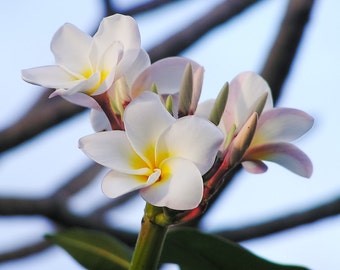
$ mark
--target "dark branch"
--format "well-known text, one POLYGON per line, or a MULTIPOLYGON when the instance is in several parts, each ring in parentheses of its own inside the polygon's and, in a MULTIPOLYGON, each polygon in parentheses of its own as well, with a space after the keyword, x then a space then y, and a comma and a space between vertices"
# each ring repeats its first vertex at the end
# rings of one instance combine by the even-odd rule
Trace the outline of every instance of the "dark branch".
POLYGON ((304 30, 310 16, 314 0, 290 0, 286 13, 275 41, 271 49, 268 57, 262 71, 262 75, 268 82, 272 90, 274 100, 277 101, 279 97, 283 85, 288 75, 298 49, 299 45, 301 42, 304 30))
POLYGON ((240 13, 253 4, 260 0, 245 0, 241 1, 237 0, 228 0, 218 5, 206 14, 199 18, 193 22, 188 26, 182 30, 172 36, 168 38, 160 44, 151 49, 149 53, 152 62, 168 56, 174 56, 179 54, 193 44, 200 38, 205 34, 217 26, 229 20, 240 13))
POLYGON ((47 198, 34 199, 28 198, 0 198, 0 216, 42 216, 49 219, 59 226, 64 227, 78 227, 103 231, 111 234, 129 245, 133 246, 136 239, 136 234, 112 228, 104 222, 95 218, 91 218, 87 216, 81 216, 73 214, 67 207, 67 203, 62 198, 58 201, 54 198, 51 197, 47 198))
POLYGON ((340 214, 340 196, 330 201, 304 211, 301 211, 277 218, 270 221, 264 222, 259 223, 254 225, 246 226, 242 228, 234 230, 223 231, 217 232, 217 234, 224 237, 237 242, 248 240, 269 235, 275 233, 290 229, 299 226, 312 223, 321 219, 333 216, 340 214))
POLYGON ((23 258, 27 256, 35 254, 44 250, 51 246, 50 242, 44 241, 40 241, 33 244, 30 244, 26 246, 18 248, 18 249, 0 254, 0 263, 12 260, 23 258))
POLYGON ((88 166, 79 173, 69 180, 62 186, 58 189, 56 190, 52 196, 58 200, 59 199, 65 200, 85 187, 95 178, 102 169, 103 167, 100 165, 96 163, 92 163, 92 164, 88 166))
POLYGON ((151 1, 146 1, 146 2, 139 5, 133 7, 129 9, 123 10, 117 10, 118 13, 126 14, 131 16, 135 15, 149 11, 154 10, 167 4, 175 2, 179 2, 179 0, 155 0, 151 1))
POLYGON ((69 103, 59 97, 48 99, 50 92, 46 91, 20 120, 4 130, 0 131, 0 153, 15 147, 24 142, 36 136, 46 130, 62 122, 83 111, 84 111, 84 108, 69 103))

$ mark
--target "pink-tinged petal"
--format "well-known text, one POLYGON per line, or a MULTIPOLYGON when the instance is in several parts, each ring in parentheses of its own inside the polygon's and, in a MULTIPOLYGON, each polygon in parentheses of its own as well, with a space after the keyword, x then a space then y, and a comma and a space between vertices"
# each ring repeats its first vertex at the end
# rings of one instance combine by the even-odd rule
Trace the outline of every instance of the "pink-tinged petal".
POLYGON ((105 195, 110 198, 115 198, 125 194, 148 186, 152 184, 157 181, 160 175, 160 170, 156 171, 148 177, 139 175, 134 175, 122 173, 115 171, 111 171, 107 173, 103 180, 102 185, 102 190, 105 195))
MULTIPOLYGON (((147 90, 151 90, 152 85, 156 83, 157 89, 159 94, 164 95, 175 94, 179 92, 183 77, 185 69, 187 64, 191 63, 194 75, 201 66, 191 60, 181 57, 168 57, 170 58, 165 58, 154 63, 140 74, 132 86, 131 95, 134 98, 141 94, 143 92, 147 90)), ((196 83, 198 86, 198 81, 196 83)))
POLYGON ((70 88, 78 84, 80 81, 64 69, 58 66, 44 66, 40 67, 22 70, 22 79, 29 83, 42 86, 44 87, 57 89, 58 88, 70 88))
POLYGON ((227 131, 235 124, 237 128, 243 125, 248 118, 253 113, 254 105, 263 95, 263 94, 268 93, 267 99, 264 107, 264 111, 273 107, 273 103, 270 89, 266 81, 262 77, 255 73, 251 72, 243 72, 238 75, 230 82, 228 99, 225 110, 222 117, 222 121, 227 131))
POLYGON ((214 99, 210 99, 200 103, 199 103, 195 112, 195 115, 205 119, 209 119, 210 115, 211 112, 214 106, 215 102, 215 100, 214 99))
POLYGON ((296 109, 282 108, 276 108, 263 112, 259 119, 257 130, 255 134, 254 139, 252 143, 253 146, 258 145, 262 143, 277 142, 289 142, 294 140, 300 137, 308 131, 312 126, 314 121, 312 117, 306 113, 302 111, 296 109))
POLYGON ((72 24, 67 23, 62 26, 55 34, 51 42, 51 49, 55 57, 56 64, 63 66, 74 73, 81 74, 87 69, 91 69, 92 68, 89 57, 89 52, 92 41, 92 37, 85 33, 72 24))
POLYGON ((185 210, 192 209, 198 206, 198 205, 202 199, 203 191, 203 182, 201 174, 195 165, 188 160, 179 158, 172 158, 166 160, 162 163, 160 168, 162 172, 160 180, 148 187, 141 189, 141 195, 146 201, 153 205, 161 207, 165 206, 166 207, 177 210, 185 210))
POLYGON ((131 146, 127 138, 125 133, 122 131, 108 131, 104 132, 101 132, 90 135, 84 137, 79 140, 79 148, 89 157, 96 162, 111 169, 115 170, 122 173, 141 175, 150 174, 150 169, 146 168, 146 164, 142 160, 134 151, 131 146))
POLYGON ((101 110, 92 109, 90 113, 90 119, 92 127, 96 132, 107 131, 111 130, 111 126, 109 121, 107 117, 103 111, 101 110))
MULTIPOLYGON (((126 71, 136 59, 138 55, 140 50, 141 40, 139 31, 138 26, 136 22, 132 17, 119 14, 114 15, 110 16, 103 19, 98 29, 97 33, 93 36, 94 41, 102 46, 98 48, 99 52, 104 52, 112 43, 117 42, 121 43, 124 49, 124 53, 118 67, 120 75, 126 72, 126 71)), ((91 59, 94 59, 95 57, 91 55, 91 59)))
POLYGON ((133 100, 126 108, 124 114, 124 121, 126 133, 128 138, 136 152, 147 162, 154 163, 154 148, 161 133, 176 120, 170 115, 161 102, 159 96, 151 92, 145 92, 136 99, 133 100))
POLYGON ((245 170, 251 173, 256 174, 260 174, 266 172, 268 168, 262 161, 258 160, 253 160, 255 161, 246 161, 242 162, 242 165, 245 170))
POLYGON ((179 157, 187 159, 193 162, 197 167, 202 175, 210 169, 216 157, 217 152, 224 138, 223 134, 218 127, 217 127, 208 120, 195 116, 187 116, 179 119, 167 129, 163 133, 159 139, 156 149, 156 164, 169 157, 179 157))
POLYGON ((292 144, 288 143, 273 143, 271 144, 267 144, 256 147, 250 148, 246 153, 244 157, 244 161, 253 160, 265 160, 269 161, 274 162, 299 175, 308 178, 311 176, 313 169, 312 163, 306 154, 292 144))

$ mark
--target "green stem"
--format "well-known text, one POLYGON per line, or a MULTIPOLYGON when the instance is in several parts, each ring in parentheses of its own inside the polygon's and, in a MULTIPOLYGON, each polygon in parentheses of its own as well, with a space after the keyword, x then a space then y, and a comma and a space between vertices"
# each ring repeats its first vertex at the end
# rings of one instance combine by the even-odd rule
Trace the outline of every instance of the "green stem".
POLYGON ((164 216, 162 208, 157 207, 147 204, 145 209, 145 213, 142 220, 141 229, 137 241, 135 249, 130 266, 129 270, 156 270, 158 265, 168 227, 169 224, 164 216))

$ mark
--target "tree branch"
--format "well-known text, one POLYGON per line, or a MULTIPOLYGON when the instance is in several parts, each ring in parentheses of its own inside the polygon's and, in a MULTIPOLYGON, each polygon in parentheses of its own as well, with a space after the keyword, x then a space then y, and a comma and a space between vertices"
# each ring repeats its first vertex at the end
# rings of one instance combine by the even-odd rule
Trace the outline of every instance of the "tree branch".
POLYGON ((65 101, 59 97, 55 97, 51 99, 47 99, 51 91, 47 91, 42 94, 35 104, 25 113, 21 119, 6 129, 1 131, 0 132, 0 153, 15 147, 24 142, 36 136, 46 130, 62 122, 83 111, 85 109, 65 101))
POLYGON ((24 246, 12 251, 10 251, 0 254, 0 263, 12 260, 23 258, 29 256, 45 250, 46 249, 52 245, 49 242, 45 241, 40 241, 33 244, 30 244, 26 246, 24 246))
POLYGON ((253 4, 260 0, 245 0, 241 1, 237 0, 228 0, 218 5, 206 14, 194 21, 188 26, 182 30, 167 39, 161 43, 150 50, 149 54, 152 61, 153 62, 165 57, 177 55, 186 49, 193 44, 200 38, 214 28, 219 25, 229 20, 251 6, 253 4))
POLYGON ((140 4, 128 9, 124 10, 117 10, 117 14, 118 13, 126 14, 131 16, 135 15, 149 11, 154 10, 167 4, 175 2, 179 2, 179 0, 155 0, 151 1, 147 1, 144 3, 140 4))
POLYGON ((340 197, 337 198, 306 210, 293 213, 268 221, 246 226, 242 228, 234 230, 220 231, 215 233, 219 235, 234 241, 239 242, 265 236, 293 228, 299 226, 312 223, 321 219, 333 216, 340 214, 340 197))
POLYGON ((298 49, 300 43, 313 6, 314 0, 290 0, 286 13, 275 41, 270 51, 262 71, 262 76, 266 79, 270 86, 273 94, 273 99, 277 101, 282 90, 282 87, 288 75, 298 49))
POLYGON ((66 200, 76 193, 78 192, 92 182, 93 180, 103 168, 102 166, 96 163, 92 163, 84 169, 78 174, 69 180, 63 185, 57 189, 51 197, 55 198, 56 200, 60 199, 62 200, 66 200))

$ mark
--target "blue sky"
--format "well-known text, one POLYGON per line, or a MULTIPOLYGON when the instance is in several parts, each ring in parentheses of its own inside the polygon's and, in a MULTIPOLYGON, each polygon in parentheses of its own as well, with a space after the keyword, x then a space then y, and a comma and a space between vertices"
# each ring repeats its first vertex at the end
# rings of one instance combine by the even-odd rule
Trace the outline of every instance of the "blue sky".
MULTIPOLYGON (((326 0, 317 2, 294 65, 285 86, 278 106, 296 108, 306 111, 316 119, 312 131, 295 143, 310 156, 314 165, 314 174, 308 181, 271 163, 268 172, 262 175, 241 174, 222 197, 219 204, 208 216, 205 226, 210 231, 227 226, 231 228, 293 211, 301 210, 337 196, 340 192, 340 184, 337 174, 337 158, 340 148, 337 138, 340 108, 338 104, 340 79, 338 64, 340 60, 338 31, 340 20, 338 13, 340 3, 335 0, 326 0)), ((42 88, 29 85, 20 79, 20 69, 54 63, 49 48, 50 40, 57 29, 66 22, 70 22, 87 32, 91 32, 101 16, 101 7, 96 0, 58 1, 48 2, 39 0, 20 2, 20 9, 16 3, 9 1, 3 4, 0 19, 0 30, 3 35, 0 53, 2 61, 0 81, 2 86, 2 112, 0 120, 1 129, 19 117, 42 92, 42 88)), ((219 27, 207 35, 197 44, 184 52, 183 56, 191 58, 206 67, 202 100, 215 97, 224 82, 229 81, 238 73, 247 70, 260 71, 264 60, 282 16, 287 1, 266 0, 230 22, 219 27)), ((0 157, 0 195, 38 196, 50 192, 72 173, 79 170, 88 160, 77 148, 78 139, 92 132, 87 114, 83 114, 45 133, 28 143, 0 157)), ((340 217, 333 217, 304 226, 260 239, 241 243, 257 254, 278 262, 302 264, 314 269, 335 269, 340 263, 338 254, 340 234, 339 225, 340 217)), ((139 23, 144 47, 148 48, 193 19, 219 1, 190 0, 136 18, 139 23)), ((8 250, 25 241, 33 241, 43 233, 53 230, 48 222, 37 218, 0 218, 0 229, 4 232, 0 242, 0 251, 8 250)), ((59 248, 52 248, 42 254, 0 266, 3 270, 30 269, 82 269, 59 248)), ((82 213, 106 200, 101 193, 98 179, 91 187, 75 197, 71 204, 77 212, 82 213)), ((124 219, 119 226, 137 229, 143 209, 143 202, 137 199, 134 203, 134 214, 130 215, 131 208, 123 206, 119 214, 113 212, 112 217, 124 219)))

